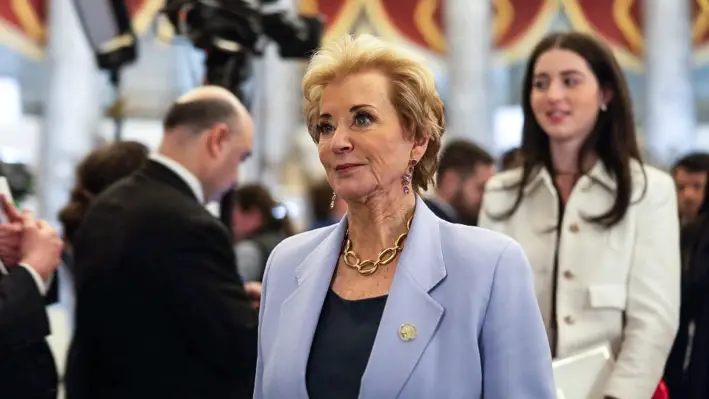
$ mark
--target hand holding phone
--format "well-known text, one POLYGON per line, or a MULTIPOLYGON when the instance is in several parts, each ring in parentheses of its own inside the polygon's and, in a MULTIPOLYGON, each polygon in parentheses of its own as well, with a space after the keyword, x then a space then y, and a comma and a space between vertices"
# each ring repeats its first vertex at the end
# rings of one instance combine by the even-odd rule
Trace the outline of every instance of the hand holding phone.
POLYGON ((0 177, 0 272, 7 273, 6 267, 15 265, 20 261, 21 253, 22 225, 22 220, 21 216, 13 204, 12 197, 6 177, 0 177))
POLYGON ((0 223, 20 222, 21 218, 19 213, 15 207, 12 195, 9 184, 6 177, 0 176, 0 200, 1 204, 0 211, 0 223))

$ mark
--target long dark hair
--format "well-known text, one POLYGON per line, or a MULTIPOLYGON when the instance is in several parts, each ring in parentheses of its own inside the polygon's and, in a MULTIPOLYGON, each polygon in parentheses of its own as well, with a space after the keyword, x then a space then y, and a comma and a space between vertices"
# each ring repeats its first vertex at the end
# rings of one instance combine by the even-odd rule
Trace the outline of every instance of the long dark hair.
POLYGON ((518 191, 513 207, 495 219, 507 219, 515 213, 523 200, 524 190, 533 173, 543 166, 553 171, 549 145, 549 138, 536 119, 531 106, 530 98, 534 80, 534 71, 537 60, 543 54, 552 49, 562 49, 571 51, 584 58, 597 80, 601 90, 609 90, 613 93, 610 100, 606 105, 606 111, 600 112, 592 130, 580 149, 578 156, 578 169, 583 172, 582 163, 589 153, 595 153, 608 173, 615 179, 617 184, 614 204, 608 211, 600 215, 589 217, 588 221, 601 225, 607 228, 619 223, 624 217, 631 203, 632 189, 631 160, 642 161, 636 138, 634 119, 628 86, 622 71, 609 48, 601 42, 589 35, 575 32, 553 33, 544 37, 532 52, 526 69, 522 91, 522 102, 524 117, 521 150, 523 169, 521 179, 512 187, 518 191))

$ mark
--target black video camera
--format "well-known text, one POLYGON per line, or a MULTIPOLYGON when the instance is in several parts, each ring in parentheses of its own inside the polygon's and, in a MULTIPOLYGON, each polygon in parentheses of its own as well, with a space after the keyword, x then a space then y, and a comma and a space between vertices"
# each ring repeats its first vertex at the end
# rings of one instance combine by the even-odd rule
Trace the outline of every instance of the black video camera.
POLYGON ((224 87, 232 92, 244 102, 245 98, 241 87, 251 74, 251 60, 253 56, 261 55, 268 38, 278 44, 280 57, 295 59, 308 59, 320 44, 324 24, 321 17, 303 16, 294 15, 278 7, 279 0, 167 0, 164 12, 178 34, 186 37, 197 47, 206 51, 207 55, 206 65, 207 73, 206 82, 224 87))

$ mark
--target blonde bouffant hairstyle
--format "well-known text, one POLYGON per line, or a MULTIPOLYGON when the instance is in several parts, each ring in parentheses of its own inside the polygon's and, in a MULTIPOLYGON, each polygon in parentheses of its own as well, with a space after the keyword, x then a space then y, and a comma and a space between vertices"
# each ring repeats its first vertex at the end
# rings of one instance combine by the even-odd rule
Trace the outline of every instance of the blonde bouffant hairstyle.
POLYGON ((391 79, 390 100, 395 108, 405 130, 413 135, 409 138, 416 141, 428 138, 428 146, 424 154, 415 166, 412 181, 413 188, 426 190, 429 183, 433 183, 433 178, 437 169, 441 138, 445 129, 444 105, 437 92, 433 73, 428 67, 400 49, 373 36, 364 34, 356 37, 348 35, 324 45, 311 59, 304 77, 302 87, 305 100, 304 112, 310 135, 316 143, 320 140, 317 125, 320 112, 319 108, 323 91, 329 83, 343 79, 350 75, 373 70, 381 72, 391 79))

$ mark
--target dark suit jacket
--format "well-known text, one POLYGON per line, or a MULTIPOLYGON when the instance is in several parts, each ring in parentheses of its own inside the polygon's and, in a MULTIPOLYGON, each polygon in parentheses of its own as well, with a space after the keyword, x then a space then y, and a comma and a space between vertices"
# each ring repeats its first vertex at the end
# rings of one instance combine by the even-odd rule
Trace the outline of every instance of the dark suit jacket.
POLYGON ((51 333, 45 307, 44 299, 38 289, 30 273, 22 267, 11 267, 7 275, 0 274, 0 398, 45 399, 55 399, 57 395, 57 374, 53 356, 44 338, 51 333))
POLYGON ((87 214, 75 237, 74 248, 75 285, 77 290, 76 329, 68 361, 66 382, 68 399, 143 398, 251 398, 256 358, 257 313, 252 308, 234 266, 234 254, 225 228, 196 199, 185 182, 173 172, 159 163, 151 161, 141 171, 117 183, 99 196, 87 214))
POLYGON ((682 279, 682 295, 679 327, 672 350, 667 360, 664 378, 668 387, 671 398, 694 399, 705 399, 709 397, 709 215, 705 214, 700 216, 682 229, 681 244, 683 262, 682 279), (689 326, 692 322, 696 326, 690 352, 688 352, 690 340, 689 326), (689 364, 685 371, 684 364, 687 356, 689 356, 689 364))
POLYGON ((440 218, 448 222, 457 223, 457 220, 454 219, 452 215, 450 215, 443 209, 437 204, 433 201, 429 199, 425 199, 424 202, 433 213, 440 218))

